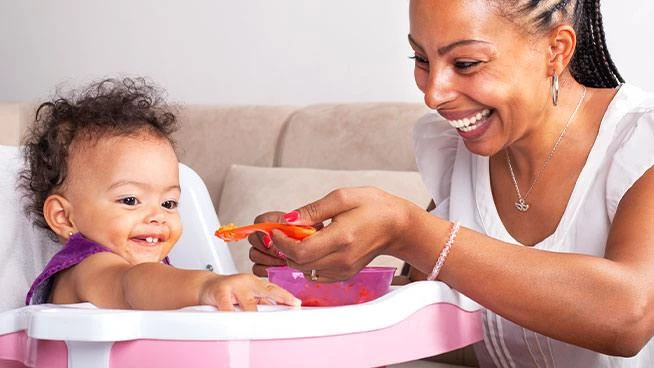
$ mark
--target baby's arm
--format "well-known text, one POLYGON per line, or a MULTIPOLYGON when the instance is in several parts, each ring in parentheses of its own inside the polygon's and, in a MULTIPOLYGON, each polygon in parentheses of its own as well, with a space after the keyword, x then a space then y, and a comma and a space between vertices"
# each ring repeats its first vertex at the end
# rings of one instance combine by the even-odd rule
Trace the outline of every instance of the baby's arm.
POLYGON ((101 252, 88 257, 79 264, 63 272, 57 277, 52 292, 52 303, 66 303, 89 302, 99 307, 129 309, 176 309, 187 306, 198 305, 212 305, 223 311, 234 310, 234 305, 238 303, 243 310, 256 310, 256 305, 275 303, 298 306, 301 302, 285 290, 275 285, 251 275, 243 274, 225 276, 202 270, 185 270, 158 263, 144 263, 137 265, 131 265, 117 255, 107 252, 101 252))

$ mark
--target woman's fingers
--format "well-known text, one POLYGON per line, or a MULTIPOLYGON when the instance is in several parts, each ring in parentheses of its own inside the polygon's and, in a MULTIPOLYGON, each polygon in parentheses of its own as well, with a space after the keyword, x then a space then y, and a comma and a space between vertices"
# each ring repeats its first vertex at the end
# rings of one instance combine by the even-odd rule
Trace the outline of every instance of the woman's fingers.
MULTIPOLYGON (((299 241, 285 236, 282 232, 274 230, 270 239, 259 238, 251 241, 258 252, 251 251, 250 256, 254 262, 253 273, 262 276, 266 274, 264 266, 282 264, 281 258, 285 258, 288 265, 306 272, 316 269, 320 276, 319 281, 335 281, 349 278, 370 262, 377 255, 387 253, 396 242, 406 236, 407 225, 411 209, 407 201, 372 187, 337 189, 320 199, 287 214, 275 213, 267 213, 257 218, 258 221, 280 221, 292 224, 305 225, 321 224, 327 220, 332 220, 329 224, 313 235, 299 241)), ((422 213, 423 209, 416 207, 422 213)))
MULTIPOLYGON (((283 256, 278 249, 273 246, 271 237, 261 232, 254 232, 248 236, 248 241, 252 246, 249 253, 250 259, 256 264, 275 266, 285 264, 283 256)), ((282 219, 283 212, 267 212, 256 217, 254 223, 268 222, 280 222, 282 219)))
POLYGON ((266 277, 267 275, 266 268, 273 266, 286 266, 286 260, 282 258, 278 255, 272 255, 268 253, 263 252, 257 248, 251 247, 249 253, 249 258, 254 264, 252 269, 254 274, 261 277, 266 277))
POLYGON ((303 271, 305 278, 318 282, 325 282, 325 283, 350 279, 358 272, 370 262, 353 262, 355 263, 343 262, 339 254, 333 254, 315 262, 306 264, 297 264, 289 260, 289 267, 290 267, 303 271))
POLYGON ((342 249, 344 242, 337 238, 341 236, 338 231, 333 231, 331 224, 315 234, 300 241, 288 237, 280 231, 274 229, 272 239, 275 245, 282 253, 287 263, 291 259, 294 264, 306 264, 325 257, 342 249))
POLYGON ((285 253, 288 266, 307 272, 313 269, 322 270, 328 270, 322 274, 331 281, 347 279, 357 272, 374 258, 377 254, 375 247, 376 241, 363 235, 357 236, 357 229, 365 229, 359 226, 350 227, 355 218, 348 221, 350 215, 345 215, 342 221, 335 221, 317 233, 300 241, 288 238, 280 232, 273 231, 273 240, 277 247, 285 253))
POLYGON ((359 199, 360 193, 364 188, 341 188, 333 191, 322 198, 297 209, 282 216, 283 221, 290 224, 295 224, 312 225, 321 223, 351 209, 356 207, 359 199))
POLYGON ((267 268, 272 266, 268 265, 262 264, 254 264, 252 267, 252 273, 257 276, 262 277, 267 277, 267 268))
MULTIPOLYGON (((282 216, 284 221, 291 224, 313 225, 320 230, 316 233, 300 241, 288 238, 279 231, 273 231, 272 238, 274 245, 288 257, 292 258, 294 262, 302 264, 325 257, 331 253, 338 252, 347 247, 353 241, 352 232, 345 226, 336 224, 347 224, 347 217, 351 211, 356 210, 361 196, 366 188, 345 188, 332 191, 323 198, 297 209, 282 216), (330 226, 321 226, 325 220, 331 220, 330 226)), ((348 227, 357 226, 356 222, 352 222, 348 227)))

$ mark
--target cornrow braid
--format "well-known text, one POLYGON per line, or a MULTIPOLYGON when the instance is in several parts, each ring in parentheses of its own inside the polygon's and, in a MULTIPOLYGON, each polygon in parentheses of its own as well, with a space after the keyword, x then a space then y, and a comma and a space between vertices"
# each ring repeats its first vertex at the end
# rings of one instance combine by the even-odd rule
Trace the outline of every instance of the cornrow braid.
MULTIPOLYGON (((546 28, 553 24, 554 18, 558 13, 562 13, 564 17, 568 18, 568 12, 567 8, 571 0, 560 0, 546 8, 545 10, 536 17, 536 21, 537 27, 541 29, 546 28)), ((529 11, 529 9, 532 9, 537 6, 540 0, 530 0, 528 6, 525 10, 529 11)))
POLYGON ((491 0, 503 10, 503 14, 511 18, 521 17, 529 20, 526 24, 531 24, 537 31, 542 32, 546 31, 563 21, 570 22, 577 34, 577 41, 576 50, 570 62, 570 71, 576 81, 588 87, 605 88, 613 88, 625 82, 611 58, 607 47, 600 8, 600 0, 491 0))
POLYGON ((571 61, 570 68, 573 77, 580 83, 588 87, 607 88, 615 87, 624 82, 624 80, 618 71, 609 53, 606 43, 605 36, 600 8, 600 0, 578 0, 575 11, 575 29, 578 34, 577 45, 577 49, 571 61))

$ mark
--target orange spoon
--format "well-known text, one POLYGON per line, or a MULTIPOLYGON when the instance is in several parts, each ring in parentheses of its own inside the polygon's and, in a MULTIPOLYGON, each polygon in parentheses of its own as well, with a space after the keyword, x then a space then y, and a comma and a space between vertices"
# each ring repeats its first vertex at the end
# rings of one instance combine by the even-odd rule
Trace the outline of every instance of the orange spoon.
POLYGON ((227 242, 231 242, 241 240, 245 238, 249 235, 255 232, 262 232, 272 237, 272 230, 280 230, 287 236, 297 240, 301 240, 313 234, 317 231, 314 227, 302 225, 292 225, 277 223, 257 223, 250 225, 237 227, 233 224, 228 224, 220 227, 215 233, 216 236, 227 242))

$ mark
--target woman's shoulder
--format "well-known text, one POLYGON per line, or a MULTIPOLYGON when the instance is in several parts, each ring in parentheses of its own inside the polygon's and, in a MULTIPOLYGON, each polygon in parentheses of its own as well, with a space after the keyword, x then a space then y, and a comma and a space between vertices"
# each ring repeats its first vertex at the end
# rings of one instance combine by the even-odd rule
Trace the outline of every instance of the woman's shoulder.
POLYGON ((622 197, 631 186, 650 168, 654 165, 654 94, 645 91, 632 85, 624 85, 616 96, 608 112, 611 116, 604 117, 615 122, 615 126, 608 151, 607 160, 609 167, 607 179, 607 191, 606 196, 610 217, 612 218, 622 197))
MULTIPOLYGON (((637 144, 638 139, 634 139, 634 133, 640 136, 654 134, 654 93, 649 92, 629 84, 625 84, 620 89, 609 106, 605 115, 604 120, 610 125, 614 125, 613 132, 613 142, 623 150, 628 147, 633 146, 634 149, 638 149, 637 144)), ((654 149, 654 145, 649 144, 648 147, 639 147, 641 148, 654 149)))
POLYGON ((619 89, 614 98, 610 103, 608 111, 615 111, 617 117, 622 118, 626 117, 632 120, 639 118, 641 116, 646 116, 654 114, 654 92, 647 91, 633 84, 624 84, 619 89))

